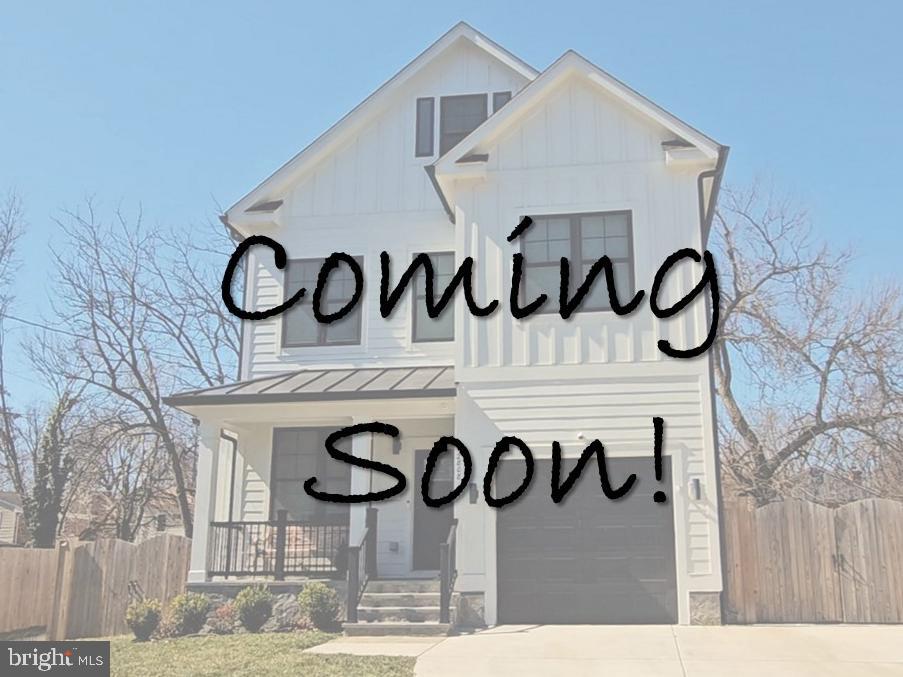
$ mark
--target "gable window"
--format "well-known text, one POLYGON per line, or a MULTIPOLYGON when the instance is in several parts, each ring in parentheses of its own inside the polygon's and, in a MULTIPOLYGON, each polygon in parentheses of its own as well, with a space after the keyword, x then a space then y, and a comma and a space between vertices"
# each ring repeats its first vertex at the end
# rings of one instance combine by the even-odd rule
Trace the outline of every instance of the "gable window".
MULTIPOLYGON (((348 315, 330 324, 319 324, 314 316, 312 302, 318 274, 324 259, 298 259, 289 261, 284 277, 284 300, 289 298, 301 287, 307 288, 307 293, 303 299, 282 314, 282 347, 297 347, 343 345, 355 345, 361 342, 361 303, 357 304, 348 315)), ((341 264, 331 272, 321 303, 322 313, 332 313, 340 309, 352 298, 354 290, 354 274, 346 264, 341 264)), ((363 257, 355 257, 359 263, 363 268, 363 257)))
POLYGON ((493 95, 493 113, 497 112, 501 108, 511 99, 512 94, 510 91, 494 92, 493 95))
POLYGON ((486 94, 450 96, 440 98, 440 141, 439 154, 442 155, 455 145, 486 120, 488 98, 486 94))
POLYGON ((433 155, 434 151, 434 107, 435 103, 433 98, 418 98, 416 104, 416 130, 415 157, 428 157, 433 155))
MULTIPOLYGON (((450 301, 437 318, 430 318, 427 312, 426 302, 425 277, 422 268, 418 269, 413 281, 414 285, 414 302, 412 324, 412 342, 429 342, 450 341, 454 339, 454 301, 450 301)), ((433 268, 434 297, 437 301, 441 294, 451 281, 455 273, 453 252, 429 253, 433 268)))
MULTIPOLYGON (((346 495, 350 494, 350 465, 332 458, 325 452, 325 439, 335 428, 276 428, 273 432, 273 444, 271 470, 271 519, 276 519, 279 510, 287 510, 289 520, 333 524, 346 524, 348 519, 348 504, 334 503, 317 500, 307 494, 303 489, 303 484, 308 478, 315 477, 319 480, 317 490, 346 495)), ((336 444, 343 451, 350 453, 350 441, 342 440, 336 444), (341 448, 344 443, 349 448, 341 448)))
MULTIPOLYGON (((567 257, 571 262, 569 291, 572 296, 593 264, 604 255, 611 259, 618 296, 622 301, 632 298, 634 293, 634 272, 631 213, 626 211, 592 213, 533 217, 533 223, 522 237, 522 252, 524 256, 524 273, 521 294, 522 304, 531 301, 543 292, 551 298, 539 312, 546 313, 556 312, 558 291, 560 286, 560 258, 567 257)), ((596 311, 611 310, 604 275, 600 272, 580 307, 580 311, 596 311)))

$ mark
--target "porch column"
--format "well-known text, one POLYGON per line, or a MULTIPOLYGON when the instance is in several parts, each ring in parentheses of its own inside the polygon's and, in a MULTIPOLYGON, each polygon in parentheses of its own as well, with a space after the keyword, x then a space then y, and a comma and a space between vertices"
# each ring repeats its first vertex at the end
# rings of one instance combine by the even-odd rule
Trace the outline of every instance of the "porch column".
POLYGON ((221 441, 220 434, 221 428, 213 422, 201 420, 199 426, 199 439, 197 451, 196 482, 194 512, 194 524, 188 582, 202 582, 206 580, 209 533, 209 523, 215 514, 215 504, 217 493, 217 460, 216 456, 219 452, 221 441))
MULTIPOLYGON (((349 527, 349 545, 357 545, 362 537, 365 525, 367 503, 354 503, 350 506, 349 527)), ((362 494, 370 491, 371 471, 353 466, 351 470, 351 477, 350 481, 352 494, 362 494)), ((372 459, 372 434, 356 435, 352 440, 352 447, 351 451, 354 456, 361 458, 372 459)), ((363 419, 354 419, 355 424, 370 421, 363 419)))

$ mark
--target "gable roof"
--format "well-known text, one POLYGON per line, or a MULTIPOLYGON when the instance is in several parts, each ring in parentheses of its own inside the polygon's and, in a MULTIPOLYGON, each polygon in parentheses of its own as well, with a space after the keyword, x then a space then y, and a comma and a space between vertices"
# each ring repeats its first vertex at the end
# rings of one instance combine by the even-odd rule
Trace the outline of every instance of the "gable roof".
POLYGON ((670 113, 609 74, 573 50, 569 50, 521 90, 502 108, 438 159, 434 165, 436 175, 452 172, 462 159, 472 157, 476 147, 493 139, 525 116, 530 109, 564 79, 576 74, 585 78, 641 114, 661 125, 676 135, 680 141, 698 149, 710 160, 716 161, 722 148, 719 143, 670 113))
POLYGON ((321 135, 226 211, 225 220, 238 220, 243 213, 258 211, 259 203, 269 204, 279 201, 279 193, 300 174, 325 156, 360 126, 371 112, 431 62, 459 40, 465 40, 486 52, 528 80, 534 79, 538 74, 537 70, 463 21, 458 23, 321 135))

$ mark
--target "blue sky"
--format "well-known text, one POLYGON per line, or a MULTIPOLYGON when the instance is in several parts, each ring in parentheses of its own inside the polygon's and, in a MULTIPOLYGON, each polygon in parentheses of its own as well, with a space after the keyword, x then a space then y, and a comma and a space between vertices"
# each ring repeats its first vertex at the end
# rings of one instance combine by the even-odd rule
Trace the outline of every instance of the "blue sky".
MULTIPOLYGON (((38 320, 47 309, 48 245, 59 238, 53 217, 92 194, 104 207, 142 208, 148 222, 200 230, 217 214, 217 205, 228 206, 320 133, 462 18, 541 70, 570 47, 732 149, 725 182, 739 185, 764 176, 808 206, 820 236, 839 246, 853 244, 858 255, 853 272, 858 281, 898 275, 902 217, 892 197, 901 193, 903 62, 898 32, 903 20, 903 2, 883 2, 562 2, 349 3, 255 2, 100 2, 6 3, 0 23, 0 194, 14 187, 25 201, 30 229, 21 251, 26 263, 18 283, 17 315, 38 320)), ((21 358, 17 358, 12 384, 21 400, 41 392, 21 358)))

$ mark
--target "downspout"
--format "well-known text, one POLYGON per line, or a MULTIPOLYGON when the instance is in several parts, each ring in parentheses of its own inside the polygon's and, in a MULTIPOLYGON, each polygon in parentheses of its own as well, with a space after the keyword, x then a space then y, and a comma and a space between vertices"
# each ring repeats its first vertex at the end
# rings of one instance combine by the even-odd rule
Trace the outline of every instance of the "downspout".
POLYGON ((230 481, 227 520, 229 524, 227 532, 227 544, 225 568, 228 573, 231 569, 232 541, 232 523, 234 520, 234 504, 235 482, 238 447, 238 439, 226 434, 221 433, 221 438, 229 442, 232 448, 230 474, 230 481))
MULTIPOLYGON (((725 617, 725 592, 724 587, 727 580, 725 550, 723 496, 721 484, 722 474, 717 419, 716 395, 714 379, 714 357, 710 349, 708 355, 710 403, 710 414, 712 425, 716 492, 717 496, 716 507, 718 518, 718 526, 722 587, 719 597, 720 615, 723 624, 725 617)), ((729 151, 728 146, 719 146, 718 155, 715 168, 700 173, 697 180, 700 220, 701 246, 706 249, 729 151), (712 178, 713 183, 707 206, 704 197, 704 181, 708 178, 712 178)), ((707 311, 710 311, 710 300, 707 295, 706 300, 707 311)))

